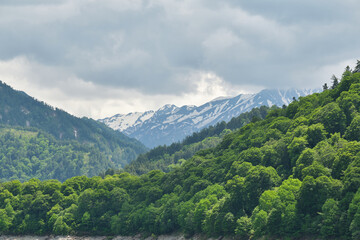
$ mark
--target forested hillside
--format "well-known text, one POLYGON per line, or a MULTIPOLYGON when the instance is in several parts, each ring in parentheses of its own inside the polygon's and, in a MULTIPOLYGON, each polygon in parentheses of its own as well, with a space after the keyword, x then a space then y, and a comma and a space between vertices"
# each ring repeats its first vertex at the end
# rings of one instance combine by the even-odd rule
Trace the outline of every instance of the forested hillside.
MULTIPOLYGON (((88 118, 77 118, 59 109, 51 107, 43 102, 38 101, 23 92, 17 91, 0 81, 0 124, 5 124, 8 128, 22 126, 37 131, 41 131, 49 134, 59 141, 66 141, 73 140, 79 143, 88 145, 88 147, 92 146, 96 151, 101 152, 111 161, 113 166, 120 168, 132 160, 136 158, 138 154, 145 152, 147 150, 141 143, 134 139, 130 138, 119 132, 115 131, 103 124, 88 118)), ((4 179, 6 176, 0 176, 0 179, 4 179)), ((35 175, 29 174, 30 177, 35 177, 35 175)))
POLYGON ((271 111, 264 120, 253 121, 242 128, 227 135, 217 147, 201 151, 185 162, 168 173, 153 171, 140 176, 134 176, 127 173, 104 177, 75 177, 67 180, 63 183, 51 180, 42 182, 34 179, 21 184, 18 180, 0 184, 0 231, 4 234, 89 234, 124 235, 141 233, 156 234, 184 231, 189 236, 195 233, 202 233, 213 236, 226 235, 235 235, 239 239, 259 238, 261 236, 278 237, 320 237, 324 239, 360 239, 360 233, 360 78, 360 63, 355 70, 346 69, 339 84, 334 81, 332 88, 321 93, 303 97, 286 107, 271 111))
MULTIPOLYGON (((255 108, 248 112, 240 114, 239 116, 233 118, 227 123, 223 121, 213 126, 205 128, 198 132, 196 132, 191 135, 186 137, 183 141, 169 145, 159 146, 141 155, 135 160, 125 166, 124 170, 130 173, 140 175, 148 172, 152 170, 160 170, 167 172, 180 165, 186 160, 190 159, 196 152, 217 146, 221 141, 224 135, 242 127, 251 121, 254 121, 264 119, 269 111, 277 108, 275 105, 270 108, 266 106, 262 106, 258 108, 255 108)), ((115 172, 110 170, 109 169, 108 173, 115 172)))
MULTIPOLYGON (((42 180, 51 179, 56 179, 63 181, 71 177, 82 175, 94 176, 107 169, 116 166, 108 156, 103 152, 89 144, 81 143, 75 140, 69 141, 59 141, 49 134, 34 128, 33 129, 18 127, 0 126, 0 181, 16 180, 25 181, 34 178, 42 180)), ((121 158, 121 152, 118 152, 118 158, 121 158)))

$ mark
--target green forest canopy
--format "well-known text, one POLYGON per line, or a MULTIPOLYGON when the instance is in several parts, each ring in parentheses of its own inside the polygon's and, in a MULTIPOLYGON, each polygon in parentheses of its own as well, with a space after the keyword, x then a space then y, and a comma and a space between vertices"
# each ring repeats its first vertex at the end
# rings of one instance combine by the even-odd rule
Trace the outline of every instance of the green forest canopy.
POLYGON ((255 238, 262 236, 286 236, 290 237, 309 236, 320 236, 326 238, 360 239, 360 114, 360 73, 347 69, 336 87, 318 94, 302 97, 285 108, 271 111, 265 119, 253 122, 238 130, 226 135, 218 147, 200 151, 182 165, 167 173, 155 170, 140 176, 136 176, 126 173, 110 176, 89 178, 84 176, 71 178, 62 183, 55 180, 40 181, 35 179, 22 183, 16 180, 2 183, 0 187, 0 231, 4 234, 91 234, 95 235, 135 234, 140 232, 158 234, 182 231, 189 235, 196 233, 202 233, 214 236, 221 235, 235 235, 239 238, 247 239, 251 236, 255 238))
MULTIPOLYGON (((70 141, 61 141, 44 132, 34 128, 15 127, 3 126, 0 125, 0 171, 1 181, 17 180, 24 181, 34 178, 42 180, 55 179, 62 181, 74 176, 85 175, 90 177, 98 175, 102 171, 116 166, 113 161, 115 158, 110 159, 107 154, 91 144, 83 143, 74 140, 70 141)), ((128 154, 120 148, 113 152, 117 154, 117 158, 121 160, 123 154, 128 154)))

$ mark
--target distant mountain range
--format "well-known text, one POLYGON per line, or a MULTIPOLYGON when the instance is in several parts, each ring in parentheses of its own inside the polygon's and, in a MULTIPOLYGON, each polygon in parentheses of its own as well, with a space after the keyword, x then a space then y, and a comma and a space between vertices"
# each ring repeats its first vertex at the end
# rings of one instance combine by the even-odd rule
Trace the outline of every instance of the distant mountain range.
POLYGON ((130 137, 136 138, 146 146, 150 148, 160 145, 169 144, 182 140, 185 137, 208 126, 213 125, 221 121, 228 121, 232 118, 252 109, 263 105, 268 106, 276 105, 277 106, 288 105, 295 98, 308 95, 316 92, 320 92, 320 89, 291 89, 287 90, 273 89, 267 89, 255 94, 241 94, 237 96, 228 98, 218 98, 199 106, 191 106, 187 105, 180 107, 169 104, 164 106, 156 111, 137 112, 125 114, 119 114, 103 119, 99 120, 110 127, 123 133, 130 137))

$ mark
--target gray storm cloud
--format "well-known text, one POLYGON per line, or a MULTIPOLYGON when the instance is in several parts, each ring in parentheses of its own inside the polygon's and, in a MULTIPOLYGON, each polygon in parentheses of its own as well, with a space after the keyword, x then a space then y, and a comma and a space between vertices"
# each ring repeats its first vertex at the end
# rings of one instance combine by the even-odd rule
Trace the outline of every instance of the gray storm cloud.
MULTIPOLYGON (((167 0, 127 0, 75 1, 65 0, 47 1, 41 0, 29 1, 3 0, 0 4, 0 59, 4 64, 17 62, 21 59, 28 64, 16 66, 31 68, 28 75, 38 79, 27 79, 42 86, 41 81, 51 88, 57 88, 66 96, 74 95, 68 83, 70 79, 80 79, 84 83, 106 88, 136 91, 141 96, 163 96, 169 99, 173 96, 181 97, 187 94, 202 94, 198 87, 201 77, 194 79, 198 73, 211 74, 222 79, 221 85, 233 89, 277 87, 320 87, 333 73, 337 74, 342 63, 354 61, 360 56, 360 46, 356 43, 360 36, 358 29, 360 22, 360 2, 354 0, 314 1, 293 1, 277 0, 273 1, 167 0)), ((19 76, 4 69, 0 76, 19 76)), ((78 93, 84 103, 87 92, 78 93)), ((226 89, 222 93, 229 93, 226 89)))

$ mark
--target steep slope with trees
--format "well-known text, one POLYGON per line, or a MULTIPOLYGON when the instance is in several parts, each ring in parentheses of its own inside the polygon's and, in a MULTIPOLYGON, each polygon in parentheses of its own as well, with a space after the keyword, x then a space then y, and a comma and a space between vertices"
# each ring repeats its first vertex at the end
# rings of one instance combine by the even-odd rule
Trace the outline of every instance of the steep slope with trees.
POLYGON ((119 132, 115 131, 103 124, 88 118, 77 118, 59 109, 51 107, 43 102, 38 101, 23 92, 14 90, 9 86, 4 83, 0 82, 0 124, 4 124, 8 126, 19 126, 38 129, 51 135, 57 140, 74 141, 91 146, 107 155, 115 167, 121 167, 132 160, 136 158, 138 154, 145 152, 147 149, 141 143, 134 139, 130 138, 119 132))
MULTIPOLYGON (((277 108, 275 105, 270 108, 262 105, 261 107, 252 109, 251 111, 241 114, 237 117, 232 118, 229 122, 222 121, 214 126, 211 126, 194 133, 191 135, 186 137, 183 141, 169 145, 159 146, 141 155, 129 164, 125 166, 124 170, 130 173, 140 175, 148 172, 152 170, 160 170, 167 172, 180 165, 186 160, 190 159, 196 152, 217 146, 221 141, 224 135, 242 127, 251 121, 256 121, 265 118, 269 111, 277 108)), ((117 172, 110 169, 107 173, 117 172)))
POLYGON ((203 233, 210 236, 235 235, 239 239, 259 238, 265 236, 277 239, 281 237, 296 238, 304 236, 327 239, 359 239, 360 235, 360 87, 360 73, 347 70, 338 85, 321 93, 303 97, 284 108, 271 111, 264 120, 255 121, 225 136, 221 143, 214 148, 200 151, 180 166, 168 173, 153 171, 137 177, 127 173, 104 177, 75 177, 67 180, 63 183, 51 180, 42 182, 34 179, 24 183, 16 181, 0 183, 0 233, 17 234, 101 234, 110 235, 121 234, 125 235, 141 233, 158 234, 182 231, 189 235, 196 233, 203 233))
POLYGON ((25 181, 34 178, 42 180, 51 179, 56 179, 63 181, 71 177, 82 175, 90 176, 96 176, 102 171, 116 166, 112 160, 106 153, 102 152, 97 148, 89 144, 80 143, 74 140, 63 141, 59 141, 49 134, 34 128, 0 126, 0 181, 16 180, 25 181))

